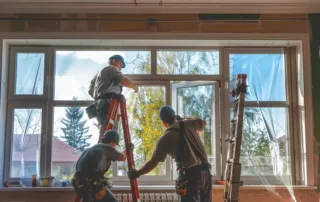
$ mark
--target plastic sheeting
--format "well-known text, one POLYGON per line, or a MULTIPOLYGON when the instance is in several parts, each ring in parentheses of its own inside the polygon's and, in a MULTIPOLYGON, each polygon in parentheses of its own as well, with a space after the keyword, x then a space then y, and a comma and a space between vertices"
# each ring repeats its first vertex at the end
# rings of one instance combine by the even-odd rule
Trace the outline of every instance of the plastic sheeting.
POLYGON ((232 88, 237 74, 247 74, 247 90, 246 103, 244 112, 243 135, 241 159, 242 165, 242 181, 250 183, 249 177, 257 180, 251 184, 262 184, 280 201, 288 200, 297 201, 295 197, 293 187, 295 171, 291 169, 295 166, 292 160, 292 152, 290 151, 293 131, 292 123, 290 123, 289 111, 291 110, 288 104, 287 82, 284 54, 281 52, 278 53, 262 54, 230 54, 230 80, 232 88), (273 185, 281 185, 286 187, 291 197, 285 198, 279 194, 273 185), (246 173, 248 169, 252 172, 246 173))

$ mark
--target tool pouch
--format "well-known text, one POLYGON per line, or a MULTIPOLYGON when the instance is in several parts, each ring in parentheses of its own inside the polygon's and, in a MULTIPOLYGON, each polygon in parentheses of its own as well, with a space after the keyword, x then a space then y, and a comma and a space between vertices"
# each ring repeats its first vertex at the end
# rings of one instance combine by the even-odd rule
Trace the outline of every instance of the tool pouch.
POLYGON ((188 181, 186 171, 182 169, 180 171, 179 169, 178 177, 176 181, 175 182, 176 193, 180 196, 185 196, 187 191, 187 185, 188 181))
POLYGON ((96 104, 93 104, 91 105, 85 109, 87 114, 90 120, 91 119, 97 117, 97 111, 96 104))

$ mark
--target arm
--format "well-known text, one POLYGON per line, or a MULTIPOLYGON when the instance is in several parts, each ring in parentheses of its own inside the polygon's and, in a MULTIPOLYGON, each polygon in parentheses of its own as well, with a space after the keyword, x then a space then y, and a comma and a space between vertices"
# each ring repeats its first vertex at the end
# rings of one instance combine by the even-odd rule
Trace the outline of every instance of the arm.
MULTIPOLYGON (((120 154, 120 151, 115 160, 118 161, 125 161, 127 159, 126 150, 125 148, 120 154)), ((134 146, 131 142, 129 145, 129 149, 132 154, 134 147, 134 146)))
POLYGON ((166 140, 162 137, 161 137, 157 144, 157 145, 151 158, 141 169, 137 170, 134 169, 129 171, 128 174, 129 178, 131 179, 138 178, 138 177, 147 173, 151 171, 157 166, 159 162, 164 162, 168 153, 168 140, 166 140))
POLYGON ((95 80, 97 75, 96 74, 92 80, 91 80, 89 89, 88 93, 93 99, 93 95, 95 80))
POLYGON ((121 154, 117 156, 116 161, 125 161, 127 157, 126 154, 126 150, 124 150, 120 153, 121 154))
POLYGON ((126 87, 130 88, 136 91, 137 93, 138 91, 138 86, 132 82, 132 80, 127 77, 124 77, 121 83, 121 85, 125 86, 126 87))
POLYGON ((205 127, 206 123, 205 121, 199 118, 187 118, 185 119, 184 119, 186 123, 187 123, 196 130, 199 131, 200 131, 205 127))
POLYGON ((150 172, 151 171, 158 165, 159 161, 152 159, 148 161, 147 162, 142 168, 137 171, 137 172, 139 176, 144 175, 150 172))

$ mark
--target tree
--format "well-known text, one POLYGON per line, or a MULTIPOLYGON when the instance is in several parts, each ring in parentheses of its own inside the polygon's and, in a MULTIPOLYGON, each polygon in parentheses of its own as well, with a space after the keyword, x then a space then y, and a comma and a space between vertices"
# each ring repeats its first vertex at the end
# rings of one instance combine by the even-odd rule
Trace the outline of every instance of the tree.
MULTIPOLYGON (((160 108, 164 105, 164 87, 140 87, 140 89, 135 104, 131 110, 132 111, 133 129, 134 134, 142 140, 141 145, 137 150, 137 154, 142 154, 141 163, 144 163, 148 159, 150 159, 153 152, 155 146, 157 142, 163 133, 165 129, 159 117, 159 112, 160 108)), ((158 166, 154 171, 155 174, 163 170, 162 166, 158 166)))
MULTIPOLYGON (((66 114, 66 118, 62 118, 61 122, 65 125, 65 127, 60 129, 62 130, 64 134, 61 138, 69 145, 78 150, 83 151, 84 151, 84 149, 90 145, 90 144, 86 141, 92 137, 92 135, 88 135, 89 127, 85 127, 86 121, 87 120, 81 121, 83 117, 84 113, 84 111, 79 107, 68 107, 67 106, 65 116, 66 114)), ((74 97, 73 100, 74 100, 78 99, 74 97)))

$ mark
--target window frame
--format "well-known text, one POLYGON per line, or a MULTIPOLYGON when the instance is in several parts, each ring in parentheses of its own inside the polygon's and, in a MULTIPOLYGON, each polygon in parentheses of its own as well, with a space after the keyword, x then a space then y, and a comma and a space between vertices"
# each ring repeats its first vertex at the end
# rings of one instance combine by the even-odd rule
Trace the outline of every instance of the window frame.
MULTIPOLYGON (((275 102, 271 104, 267 102, 260 102, 260 106, 278 106, 282 105, 288 108, 288 120, 290 139, 290 150, 292 173, 295 172, 295 176, 292 184, 303 184, 304 178, 302 174, 301 146, 300 127, 298 123, 301 117, 298 107, 297 83, 296 54, 295 48, 270 47, 229 47, 173 47, 151 46, 145 47, 140 46, 120 47, 122 46, 102 48, 100 47, 58 46, 10 46, 9 76, 7 113, 6 132, 6 145, 10 144, 11 137, 10 128, 13 123, 10 123, 10 113, 12 113, 12 106, 18 106, 21 108, 26 108, 26 106, 37 106, 34 108, 39 108, 41 102, 43 119, 42 130, 46 125, 46 131, 44 135, 46 139, 45 143, 46 152, 42 155, 45 156, 44 162, 40 170, 44 175, 51 175, 51 161, 53 130, 53 110, 55 106, 87 106, 93 102, 93 100, 76 101, 66 100, 54 100, 55 64, 55 50, 102 50, 123 50, 149 50, 151 53, 151 74, 123 74, 134 81, 143 84, 143 83, 162 82, 170 85, 166 89, 166 104, 171 105, 171 80, 190 81, 215 81, 219 82, 220 100, 219 110, 220 126, 219 130, 220 134, 221 166, 221 179, 224 179, 224 174, 226 158, 225 135, 230 129, 230 116, 229 118, 231 104, 229 101, 229 53, 264 53, 268 52, 273 53, 280 50, 285 54, 286 80, 287 102, 275 102), (157 74, 157 50, 198 51, 214 50, 219 52, 219 74, 213 75, 183 75, 157 74), (40 51, 45 53, 44 86, 42 96, 34 96, 14 95, 15 76, 15 57, 12 56, 19 52, 25 53, 37 53, 40 51)), ((11 145, 5 149, 4 179, 9 180, 11 145)), ((149 185, 154 184, 158 185, 162 184, 174 184, 171 178, 169 180, 158 181, 163 176, 153 179, 143 179, 144 175, 139 181, 141 185, 145 184, 149 185)), ((249 176, 245 181, 255 185, 263 183, 256 176, 249 176)), ((272 176, 267 181, 276 183, 280 182, 272 176)), ((124 181, 114 181, 118 183, 127 184, 128 179, 124 181)), ((254 103, 246 103, 246 106, 254 106, 254 103)), ((170 161, 170 169, 172 170, 171 159, 165 161, 170 161)), ((171 177, 173 172, 169 172, 171 177)))
MULTIPOLYGON (((225 69, 224 74, 226 74, 228 79, 225 81, 227 86, 225 96, 225 101, 229 106, 224 109, 226 114, 225 119, 226 126, 225 129, 227 131, 226 134, 230 134, 230 113, 233 106, 233 102, 230 102, 230 98, 228 94, 233 86, 230 86, 230 72, 230 65, 229 61, 230 57, 230 54, 270 54, 274 53, 279 54, 283 54, 284 59, 285 77, 285 85, 286 101, 259 101, 259 105, 256 101, 245 101, 245 109, 246 107, 281 108, 285 108, 287 112, 287 131, 289 135, 289 147, 291 171, 291 176, 295 176, 291 178, 291 184, 295 185, 299 180, 299 176, 292 174, 298 171, 298 173, 300 169, 296 167, 296 161, 299 157, 296 156, 297 152, 297 148, 294 145, 300 140, 294 139, 299 131, 298 126, 294 127, 292 115, 292 110, 294 110, 292 104, 295 99, 292 95, 296 90, 295 86, 292 83, 292 77, 297 76, 292 74, 292 70, 293 72, 296 67, 292 61, 292 52, 289 51, 294 48, 272 47, 255 48, 247 47, 241 47, 237 48, 224 48, 224 59, 225 69)), ((248 176, 241 176, 241 180, 247 185, 262 185, 263 183, 259 178, 259 176, 248 176)), ((262 176, 270 183, 277 185, 283 184, 282 180, 275 176, 262 176)), ((222 157, 226 163, 226 158, 227 150, 228 149, 227 144, 222 144, 222 157)), ((222 166, 222 170, 225 170, 227 164, 223 162, 222 166)), ((222 142, 225 142, 226 136, 222 136, 222 142)), ((225 176, 222 177, 225 179, 225 176)))
POLYGON ((41 101, 25 101, 23 104, 19 101, 11 101, 8 105, 7 111, 6 134, 6 138, 5 142, 7 146, 5 148, 5 153, 8 155, 5 155, 4 168, 4 180, 19 180, 21 179, 28 184, 31 184, 31 178, 19 178, 10 176, 11 167, 12 143, 13 134, 14 118, 14 114, 13 114, 15 109, 42 109, 41 116, 42 120, 41 120, 40 147, 39 170, 39 174, 43 176, 47 175, 46 170, 46 165, 40 162, 45 162, 46 156, 47 139, 48 139, 46 128, 47 124, 46 120, 47 114, 47 106, 45 102, 40 100, 41 101))
POLYGON ((9 88, 8 99, 32 100, 36 99, 40 99, 44 100, 48 99, 49 93, 49 71, 50 55, 50 51, 51 50, 46 47, 27 47, 17 46, 14 46, 10 47, 10 60, 9 64, 10 68, 9 73, 9 88), (16 77, 17 59, 17 54, 19 54, 20 53, 43 53, 44 55, 44 65, 43 86, 43 94, 41 95, 16 95, 15 92, 16 77))
MULTIPOLYGON (((221 164, 221 158, 219 161, 219 156, 221 156, 221 145, 220 141, 221 137, 220 125, 221 127, 220 110, 220 87, 219 81, 188 81, 185 83, 178 83, 176 84, 172 83, 171 85, 172 91, 171 89, 172 99, 172 104, 171 104, 174 110, 177 111, 176 108, 177 105, 176 100, 177 96, 177 92, 176 92, 179 87, 189 87, 205 85, 210 84, 214 86, 214 97, 215 95, 213 109, 214 107, 214 112, 212 121, 215 122, 215 129, 214 127, 216 137, 215 138, 215 146, 217 149, 215 157, 216 157, 216 175, 212 175, 212 179, 213 183, 216 180, 220 180, 222 175, 221 164), (173 85, 177 85, 174 88, 173 85)), ((173 169, 172 173, 176 173, 175 169, 173 169)), ((172 164, 174 165, 174 163, 172 160, 172 164)))
MULTIPOLYGON (((165 161, 166 167, 166 175, 152 176, 146 176, 146 175, 139 177, 138 181, 140 185, 163 185, 170 184, 171 178, 172 178, 172 174, 171 169, 172 171, 171 159, 168 155, 165 161)), ((137 85, 142 86, 164 86, 165 88, 165 98, 164 102, 166 105, 171 102, 170 101, 170 83, 167 81, 154 81, 156 80, 150 81, 146 81, 136 80, 134 81, 137 85)), ((113 162, 111 166, 112 170, 112 180, 114 184, 122 185, 124 184, 128 184, 129 180, 127 176, 118 176, 117 171, 117 163, 113 162)))

